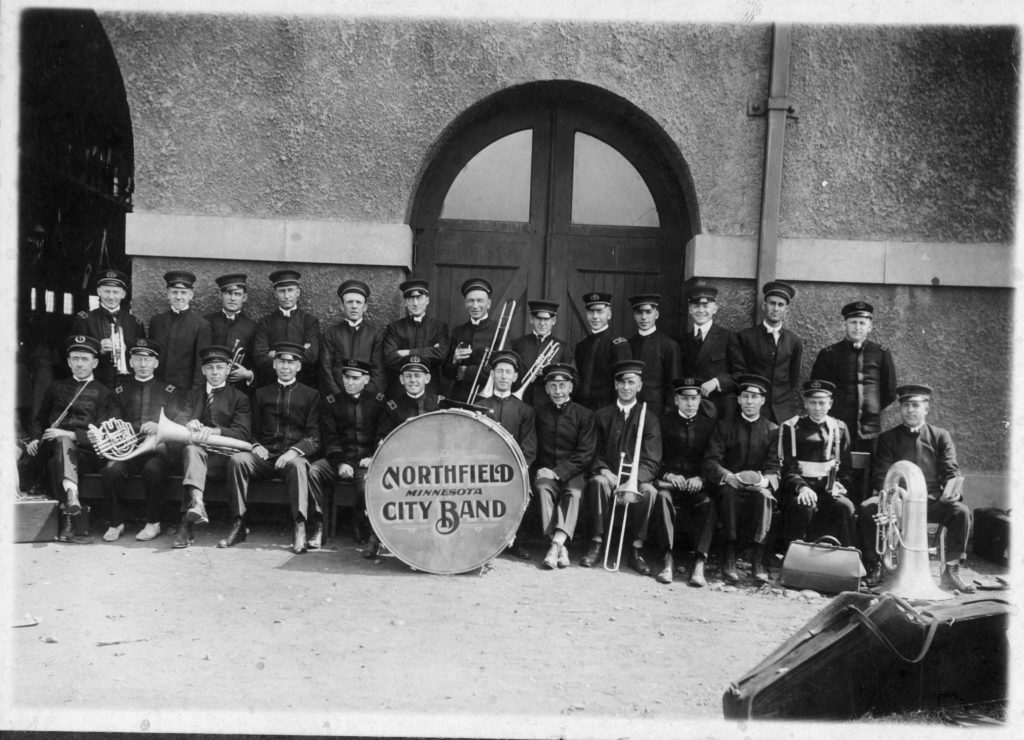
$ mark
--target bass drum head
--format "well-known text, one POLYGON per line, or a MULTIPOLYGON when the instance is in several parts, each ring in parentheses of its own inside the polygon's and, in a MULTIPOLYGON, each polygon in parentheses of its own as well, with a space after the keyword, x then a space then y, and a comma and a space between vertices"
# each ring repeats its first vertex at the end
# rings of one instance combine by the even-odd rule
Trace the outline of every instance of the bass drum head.
POLYGON ((366 474, 366 504, 369 518, 380 540, 403 562, 419 570, 439 574, 461 573, 479 568, 501 552, 515 535, 529 498, 528 470, 521 451, 511 435, 497 423, 476 413, 461 410, 442 410, 411 418, 392 431, 376 451, 366 474))

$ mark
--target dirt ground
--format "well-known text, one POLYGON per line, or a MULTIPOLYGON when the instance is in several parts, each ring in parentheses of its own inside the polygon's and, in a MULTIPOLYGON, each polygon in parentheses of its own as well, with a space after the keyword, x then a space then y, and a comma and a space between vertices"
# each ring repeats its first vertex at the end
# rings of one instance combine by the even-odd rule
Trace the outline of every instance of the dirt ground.
POLYGON ((828 598, 808 592, 724 587, 713 569, 711 587, 696 590, 679 581, 667 587, 624 568, 618 574, 578 567, 579 547, 572 548, 573 567, 560 571, 542 570, 543 542, 527 540, 535 560, 526 563, 502 554, 486 572, 444 577, 415 572, 394 557, 368 562, 350 537, 337 537, 323 551, 293 555, 285 527, 271 522, 254 527, 247 543, 225 551, 216 548, 227 524, 214 521, 188 550, 173 550, 166 534, 149 543, 136 542, 134 526, 117 543, 14 545, 9 552, 14 564, 11 623, 39 622, 11 630, 5 680, 10 727, 44 730, 104 729, 121 732, 259 732, 423 735, 641 737, 742 733, 745 726, 721 721, 724 689, 826 605, 828 598))

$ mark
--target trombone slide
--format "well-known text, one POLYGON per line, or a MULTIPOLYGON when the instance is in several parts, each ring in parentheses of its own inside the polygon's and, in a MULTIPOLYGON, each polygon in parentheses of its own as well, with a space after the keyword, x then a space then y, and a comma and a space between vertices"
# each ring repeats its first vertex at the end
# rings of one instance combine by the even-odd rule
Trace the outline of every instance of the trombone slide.
POLYGON ((620 464, 617 478, 620 483, 613 492, 611 503, 611 513, 606 533, 608 538, 606 545, 604 564, 604 569, 611 572, 619 571, 626 530, 627 515, 629 504, 639 501, 640 497, 638 478, 645 420, 646 416, 646 403, 642 403, 640 407, 633 458, 631 462, 627 464, 625 451, 620 451, 620 464), (615 511, 619 502, 623 504, 622 508, 623 512, 617 554, 613 565, 609 565, 609 561, 611 546, 611 537, 614 529, 615 511), (625 482, 621 482, 624 475, 628 476, 625 482))

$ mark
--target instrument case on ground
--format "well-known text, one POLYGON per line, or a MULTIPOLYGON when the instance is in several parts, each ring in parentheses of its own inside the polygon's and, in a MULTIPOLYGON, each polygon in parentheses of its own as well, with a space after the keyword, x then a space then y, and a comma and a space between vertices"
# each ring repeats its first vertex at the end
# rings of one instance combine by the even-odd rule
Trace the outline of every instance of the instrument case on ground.
POLYGON ((57 502, 47 497, 37 496, 17 498, 13 506, 14 512, 13 542, 53 542, 58 535, 59 513, 57 502))
POLYGON ((828 535, 810 543, 798 539, 790 543, 783 564, 781 583, 785 587, 797 589, 808 589, 829 593, 837 593, 845 591, 859 591, 860 580, 865 574, 858 549, 851 547, 842 547, 837 539, 828 535))
POLYGON ((1004 566, 1009 566, 1010 540, 1010 511, 996 508, 980 508, 973 511, 974 519, 973 548, 974 554, 994 563, 1004 566))

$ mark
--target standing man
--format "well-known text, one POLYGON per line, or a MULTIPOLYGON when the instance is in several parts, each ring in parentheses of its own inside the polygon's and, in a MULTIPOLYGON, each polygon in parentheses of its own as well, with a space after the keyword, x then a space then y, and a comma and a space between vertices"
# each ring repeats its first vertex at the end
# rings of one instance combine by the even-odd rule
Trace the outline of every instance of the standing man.
POLYGON ((786 545, 797 539, 816 539, 825 534, 835 536, 844 547, 854 544, 854 506, 846 494, 850 482, 851 472, 849 431, 844 423, 828 415, 833 399, 834 385, 827 381, 813 379, 802 385, 806 415, 783 422, 779 432, 779 455, 782 467, 782 487, 783 537, 786 545))
POLYGON ((119 381, 131 377, 128 371, 128 349, 134 345, 136 339, 146 336, 145 328, 140 320, 121 306, 127 294, 128 275, 120 270, 105 270, 96 279, 96 292, 99 298, 100 306, 88 312, 82 311, 76 314, 72 327, 73 334, 93 337, 100 342, 99 363, 94 373, 96 380, 109 388, 113 388, 119 381), (119 345, 123 366, 120 370, 115 364, 115 340, 119 345))
POLYGON ((611 367, 615 364, 631 358, 629 345, 624 337, 614 337, 609 327, 612 316, 611 302, 613 294, 600 292, 587 293, 583 298, 586 309, 586 320, 591 333, 576 345, 574 357, 580 380, 576 401, 589 409, 596 410, 613 402, 616 397, 611 367))
POLYGON ((716 421, 700 413, 702 379, 688 377, 673 380, 675 410, 665 415, 661 421, 663 452, 662 466, 657 481, 657 501, 655 508, 661 525, 658 529, 659 544, 664 554, 662 568, 655 578, 662 583, 671 583, 673 579, 673 552, 677 514, 681 511, 686 516, 694 556, 688 583, 696 587, 706 586, 705 568, 716 521, 716 507, 703 475, 704 459, 716 421))
MULTIPOLYGON (((136 534, 136 540, 150 541, 161 533, 161 515, 173 456, 180 460, 181 446, 174 443, 159 442, 152 451, 129 459, 108 461, 101 471, 109 504, 108 530, 102 538, 106 541, 116 541, 124 533, 124 515, 120 503, 130 476, 141 474, 145 496, 145 526, 136 534)), ((178 393, 175 386, 156 382, 154 375, 159 363, 161 348, 155 340, 139 338, 130 349, 130 365, 134 374, 114 388, 114 395, 122 420, 131 424, 132 430, 141 438, 157 434, 161 410, 170 419, 177 414, 178 393)))
POLYGON ((411 356, 416 356, 419 362, 425 364, 431 383, 429 390, 434 393, 439 391, 442 366, 448 354, 449 347, 448 328, 446 324, 425 315, 430 302, 429 285, 426 280, 412 279, 402 283, 399 287, 403 295, 407 316, 389 324, 385 329, 383 345, 384 364, 388 379, 386 394, 393 399, 403 394, 404 389, 400 379, 401 370, 411 356))
POLYGON ((489 367, 481 367, 487 349, 492 346, 497 328, 496 322, 489 316, 492 289, 490 283, 482 278, 471 278, 462 283, 461 290, 469 317, 468 321, 453 328, 450 340, 450 354, 444 366, 444 375, 452 381, 449 397, 456 401, 467 402, 476 378, 478 384, 477 390, 482 389, 489 375, 489 367))
MULTIPOLYGON (((520 381, 524 381, 524 376, 533 366, 542 353, 549 352, 550 356, 545 365, 562 362, 566 353, 566 342, 551 333, 557 321, 559 303, 548 300, 527 301, 530 322, 532 329, 530 333, 514 339, 511 344, 511 349, 517 353, 521 359, 521 368, 520 381), (548 349, 553 345, 558 345, 554 351, 548 349)), ((522 394, 523 402, 535 407, 548 400, 544 388, 544 373, 542 368, 533 381, 522 394)))
POLYGON ((708 484, 717 487, 718 514, 725 528, 726 548, 723 576, 727 582, 736 583, 740 580, 736 565, 737 542, 742 531, 751 531, 753 541, 752 576, 758 584, 768 583, 768 573, 765 557, 765 542, 771 523, 773 494, 779 487, 778 426, 761 415, 770 383, 766 378, 754 375, 737 377, 739 414, 730 414, 719 420, 712 434, 704 464, 704 477, 708 484))
POLYGON ((701 396, 710 402, 702 405, 703 410, 714 418, 724 418, 736 414, 736 387, 732 358, 737 354, 735 333, 714 322, 714 317, 718 310, 717 298, 718 289, 709 285, 695 285, 687 291, 688 310, 693 325, 692 330, 681 340, 682 371, 685 376, 706 378, 701 389, 701 396))
POLYGON ((317 364, 320 353, 320 327, 319 320, 297 306, 301 293, 300 280, 301 274, 293 269, 277 270, 269 275, 279 307, 258 320, 254 343, 258 380, 264 385, 275 382, 277 376, 273 365, 274 353, 273 347, 279 343, 286 342, 299 345, 303 349, 301 361, 303 365, 297 380, 312 388, 317 388, 317 364))
POLYGON ((679 375, 681 364, 680 348, 677 342, 657 328, 660 294, 643 294, 633 296, 628 299, 632 307, 633 315, 638 331, 628 341, 632 358, 643 361, 645 366, 642 387, 638 398, 640 402, 648 404, 648 411, 660 416, 673 406, 671 381, 679 375))
POLYGON ((244 305, 247 300, 247 274, 227 274, 216 278, 222 305, 221 310, 203 316, 211 327, 211 344, 225 346, 230 350, 232 361, 228 379, 238 389, 248 393, 253 389, 255 380, 254 363, 254 348, 256 329, 256 323, 244 312, 244 305))
POLYGON ((322 502, 314 488, 313 513, 309 512, 309 485, 310 457, 320 449, 320 397, 318 392, 297 380, 306 347, 292 342, 278 342, 273 347, 273 365, 277 378, 276 382, 257 389, 252 400, 252 430, 256 442, 251 451, 236 452, 228 461, 228 478, 231 494, 232 527, 227 537, 218 542, 218 547, 225 548, 245 541, 247 532, 244 523, 250 481, 280 476, 285 480, 294 524, 293 552, 297 554, 307 552, 307 521, 311 525, 313 542, 318 548, 322 539, 322 502))
POLYGON ((928 385, 903 385, 896 389, 902 424, 884 432, 878 437, 876 451, 872 459, 871 485, 875 494, 860 506, 859 525, 861 550, 868 573, 877 584, 881 574, 876 551, 876 515, 878 511, 878 493, 882 490, 887 472, 892 465, 902 460, 917 464, 924 476, 928 495, 927 522, 941 524, 947 532, 947 554, 941 577, 941 587, 969 594, 975 592, 975 587, 962 579, 959 566, 966 557, 966 546, 972 525, 972 512, 962 501, 960 474, 954 444, 950 432, 926 422, 933 390, 928 385))
POLYGON ((592 412, 571 400, 574 372, 572 366, 564 363, 555 363, 548 366, 545 372, 545 388, 550 402, 540 405, 536 411, 536 425, 538 444, 537 467, 534 477, 534 489, 540 501, 543 533, 551 541, 542 565, 549 569, 569 567, 570 562, 565 543, 572 538, 577 521, 585 474, 596 451, 596 433, 592 412))
POLYGON ((772 421, 778 424, 800 413, 797 392, 803 349, 801 337, 782 326, 796 292, 792 285, 779 281, 765 283, 762 290, 764 318, 762 325, 747 328, 737 333, 736 351, 732 359, 732 367, 736 374, 756 374, 768 378, 771 383, 764 413, 772 421))
POLYGON ((649 521, 657 493, 653 482, 661 464, 662 444, 658 416, 649 412, 645 414, 643 428, 639 427, 641 410, 637 395, 641 392, 644 363, 638 360, 626 360, 615 364, 612 369, 617 401, 598 410, 594 415, 597 438, 596 454, 590 468, 590 474, 584 494, 592 519, 590 548, 579 564, 589 568, 600 560, 606 524, 617 502, 616 490, 625 480, 622 463, 636 466, 633 472, 637 477, 640 499, 634 506, 629 521, 633 537, 629 563, 640 575, 650 575, 651 571, 641 552, 647 538, 649 521), (638 434, 641 440, 640 458, 636 461, 635 454, 638 434))
POLYGON ((201 350, 201 368, 206 382, 187 393, 173 421, 188 428, 193 437, 182 451, 183 479, 182 519, 180 528, 172 546, 179 549, 189 547, 194 541, 194 525, 208 523, 203 496, 208 479, 222 479, 226 476, 228 455, 222 451, 212 451, 201 445, 213 436, 234 439, 239 449, 248 449, 251 425, 250 401, 248 395, 227 383, 230 370, 230 349, 221 345, 211 345, 201 350))
POLYGON ((342 305, 344 319, 326 330, 322 336, 320 366, 320 390, 323 395, 342 396, 343 392, 343 375, 346 371, 348 360, 360 360, 367 363, 372 370, 366 390, 370 394, 384 393, 387 386, 383 363, 383 346, 384 332, 368 325, 364 320, 370 289, 366 283, 356 280, 348 280, 340 284, 337 293, 342 305))
POLYGON ((157 369, 156 377, 161 383, 173 385, 185 392, 202 383, 203 375, 201 368, 200 349, 211 344, 211 328, 208 322, 189 307, 194 295, 193 286, 196 280, 194 273, 183 271, 169 271, 163 276, 167 286, 167 295, 170 306, 169 310, 153 317, 149 327, 149 336, 157 341, 161 347, 165 360, 157 369))

